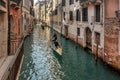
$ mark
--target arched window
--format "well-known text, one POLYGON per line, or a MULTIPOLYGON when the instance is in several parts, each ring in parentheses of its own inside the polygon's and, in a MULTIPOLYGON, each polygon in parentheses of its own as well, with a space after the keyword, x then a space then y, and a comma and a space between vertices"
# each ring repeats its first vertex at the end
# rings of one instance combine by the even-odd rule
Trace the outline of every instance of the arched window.
POLYGON ((76 10, 76 21, 80 21, 80 11, 78 10, 76 10))

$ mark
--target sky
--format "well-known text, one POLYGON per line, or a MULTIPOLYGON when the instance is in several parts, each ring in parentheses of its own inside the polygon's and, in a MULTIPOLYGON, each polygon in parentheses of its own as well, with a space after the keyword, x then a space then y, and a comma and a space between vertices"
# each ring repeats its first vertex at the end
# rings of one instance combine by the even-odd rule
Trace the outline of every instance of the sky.
MULTIPOLYGON (((38 0, 35 0, 34 0, 34 4, 38 1, 38 0)), ((40 1, 41 1, 43 0, 39 0, 40 1)))
POLYGON ((34 0, 34 4, 35 4, 37 0, 34 0))

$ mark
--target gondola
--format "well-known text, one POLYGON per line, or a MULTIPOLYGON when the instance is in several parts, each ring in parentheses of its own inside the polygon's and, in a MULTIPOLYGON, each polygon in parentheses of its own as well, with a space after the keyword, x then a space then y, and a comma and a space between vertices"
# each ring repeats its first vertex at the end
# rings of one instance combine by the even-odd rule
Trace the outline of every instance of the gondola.
POLYGON ((57 48, 55 47, 53 43, 51 44, 51 48, 53 51, 53 53, 58 54, 60 56, 62 56, 62 46, 61 46, 57 48))

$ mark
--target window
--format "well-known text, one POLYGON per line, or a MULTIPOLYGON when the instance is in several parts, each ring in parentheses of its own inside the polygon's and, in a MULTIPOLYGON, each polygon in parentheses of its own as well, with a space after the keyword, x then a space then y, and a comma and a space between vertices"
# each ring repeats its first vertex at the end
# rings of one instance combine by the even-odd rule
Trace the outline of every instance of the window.
POLYGON ((80 21, 80 11, 78 10, 76 10, 76 21, 80 21))
POLYGON ((69 3, 70 5, 73 4, 74 0, 69 0, 69 3))
POLYGON ((65 0, 62 0, 62 6, 65 6, 66 3, 65 0))
POLYGON ((96 32, 95 33, 95 43, 99 45, 100 45, 100 33, 96 32))
POLYGON ((100 22, 100 5, 96 5, 95 7, 96 11, 96 22, 100 22))
POLYGON ((21 27, 20 23, 20 19, 18 19, 18 35, 20 35, 20 27, 21 27))
POLYGON ((80 28, 77 28, 77 36, 80 36, 80 28))
POLYGON ((53 15, 57 15, 58 13, 57 14, 57 9, 55 9, 52 14, 53 15))
POLYGON ((73 12, 71 10, 69 13, 70 19, 70 21, 73 20, 73 12))
POLYGON ((88 21, 88 8, 83 8, 82 11, 82 21, 88 21))
POLYGON ((64 11, 63 16, 65 21, 65 16, 66 16, 64 11))
POLYGON ((59 14, 57 12, 57 8, 55 11, 55 15, 59 14))

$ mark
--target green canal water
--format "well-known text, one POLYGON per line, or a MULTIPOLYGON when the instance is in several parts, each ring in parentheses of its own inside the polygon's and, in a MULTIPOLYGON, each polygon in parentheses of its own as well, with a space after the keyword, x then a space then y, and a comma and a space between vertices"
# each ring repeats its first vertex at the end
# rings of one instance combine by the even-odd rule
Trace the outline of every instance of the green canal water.
POLYGON ((52 35, 53 31, 52 31, 48 28, 47 28, 44 30, 42 30, 40 26, 36 26, 32 35, 27 38, 24 45, 24 59, 20 75, 19 80, 120 80, 120 74, 100 60, 99 59, 97 66, 95 63, 95 59, 93 55, 86 51, 81 47, 77 45, 73 42, 70 40, 66 40, 66 39, 62 37, 57 33, 58 38, 59 36, 59 41, 61 44, 63 48, 63 53, 62 57, 58 56, 59 55, 54 54, 50 47, 50 35, 52 35))

